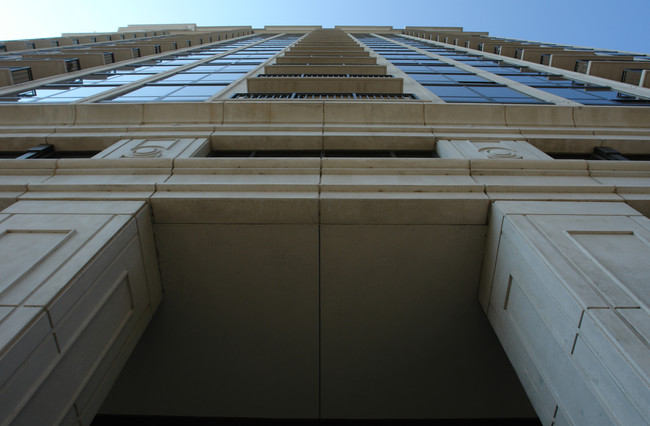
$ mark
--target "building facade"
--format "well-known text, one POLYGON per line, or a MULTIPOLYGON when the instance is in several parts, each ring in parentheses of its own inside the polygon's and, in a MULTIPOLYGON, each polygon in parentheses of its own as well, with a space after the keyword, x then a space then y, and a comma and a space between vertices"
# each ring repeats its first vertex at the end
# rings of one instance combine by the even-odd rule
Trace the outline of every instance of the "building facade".
POLYGON ((264 27, 200 27, 189 25, 129 26, 108 34, 70 34, 51 39, 0 42, 0 377, 0 412, 2 424, 90 424, 96 415, 293 419, 538 419, 544 424, 645 424, 650 417, 650 221, 650 59, 647 55, 499 38, 451 27, 264 27))

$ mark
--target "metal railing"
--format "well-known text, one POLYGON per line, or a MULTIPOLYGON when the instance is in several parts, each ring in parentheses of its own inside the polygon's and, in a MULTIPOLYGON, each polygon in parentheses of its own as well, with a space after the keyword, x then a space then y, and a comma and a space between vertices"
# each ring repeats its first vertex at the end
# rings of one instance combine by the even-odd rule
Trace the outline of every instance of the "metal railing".
POLYGON ((261 74, 254 77, 267 78, 300 78, 304 77, 315 78, 393 78, 393 75, 379 74, 371 74, 367 75, 361 74, 321 74, 323 73, 315 74, 311 74, 304 73, 300 74, 261 74))
POLYGON ((114 58, 114 54, 111 52, 104 52, 103 54, 104 60, 104 64, 110 64, 115 62, 114 58))
POLYGON ((398 94, 376 93, 238 93, 232 96, 232 99, 249 100, 262 100, 285 99, 298 99, 302 100, 306 99, 319 100, 403 100, 414 100, 418 99, 414 94, 404 93, 398 94))
POLYGON ((12 68, 11 71, 13 83, 14 84, 22 83, 33 80, 32 72, 30 67, 21 67, 19 68, 12 68))

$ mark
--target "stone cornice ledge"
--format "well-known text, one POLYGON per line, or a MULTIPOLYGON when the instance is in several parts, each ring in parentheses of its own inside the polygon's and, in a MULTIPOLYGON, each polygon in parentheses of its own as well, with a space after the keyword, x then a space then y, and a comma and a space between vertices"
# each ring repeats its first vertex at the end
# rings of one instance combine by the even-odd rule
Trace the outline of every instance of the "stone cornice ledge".
POLYGON ((58 105, 54 104, 28 105, 0 104, 0 126, 33 125, 65 125, 118 124, 127 125, 150 124, 234 124, 238 123, 335 124, 349 124, 448 125, 545 126, 590 127, 627 127, 650 128, 650 107, 594 106, 565 107, 549 105, 459 104, 435 104, 423 101, 308 101, 285 100, 281 101, 245 101, 227 100, 201 103, 154 103, 146 104, 112 103, 58 105))

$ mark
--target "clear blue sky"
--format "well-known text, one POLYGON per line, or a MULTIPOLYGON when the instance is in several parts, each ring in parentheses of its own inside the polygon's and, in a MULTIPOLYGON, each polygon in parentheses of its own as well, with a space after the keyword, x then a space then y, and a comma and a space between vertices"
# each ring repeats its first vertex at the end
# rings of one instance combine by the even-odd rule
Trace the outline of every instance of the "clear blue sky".
POLYGON ((199 25, 249 25, 258 28, 268 25, 293 24, 309 24, 330 27, 337 25, 390 25, 397 28, 407 26, 463 26, 465 30, 489 31, 491 35, 638 52, 650 53, 650 0, 456 0, 330 0, 322 1, 300 0, 93 0, 0 0, 0 40, 57 36, 64 32, 108 32, 129 24, 173 23, 195 23, 199 25))

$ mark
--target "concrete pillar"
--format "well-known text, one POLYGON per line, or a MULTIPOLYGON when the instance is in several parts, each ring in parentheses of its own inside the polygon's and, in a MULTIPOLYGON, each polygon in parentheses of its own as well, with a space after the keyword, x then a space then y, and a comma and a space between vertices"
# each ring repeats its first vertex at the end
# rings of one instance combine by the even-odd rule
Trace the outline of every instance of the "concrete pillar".
POLYGON ((650 220, 623 203, 559 202, 496 202, 493 207, 480 288, 480 301, 543 424, 645 424, 650 416, 650 351, 648 347, 649 334, 650 220))
POLYGON ((47 201, 19 201, 0 212, 0 424, 89 424, 112 385, 162 298, 149 209, 144 202, 84 201, 74 202, 47 201))

